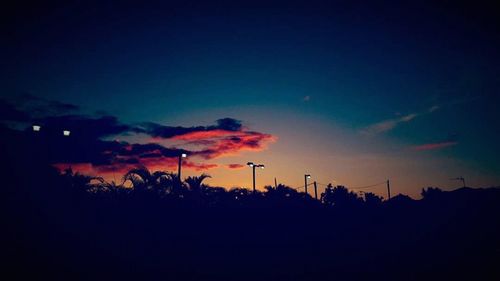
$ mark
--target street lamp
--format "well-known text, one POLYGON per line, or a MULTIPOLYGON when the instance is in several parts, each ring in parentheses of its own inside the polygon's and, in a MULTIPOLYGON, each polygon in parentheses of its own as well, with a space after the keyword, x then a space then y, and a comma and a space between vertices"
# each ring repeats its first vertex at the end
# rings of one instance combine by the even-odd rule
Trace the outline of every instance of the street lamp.
POLYGON ((247 165, 252 168, 253 174, 253 192, 255 195, 256 191, 256 178, 255 169, 258 168, 264 169, 265 166, 262 164, 255 164, 252 162, 247 162, 247 165))
POLYGON ((63 130, 63 135, 66 136, 70 136, 70 133, 72 133, 68 130, 63 130))
POLYGON ((39 125, 33 125, 32 127, 33 131, 37 132, 41 130, 41 126, 39 125))
POLYGON ((187 153, 183 152, 179 154, 178 163, 178 177, 179 187, 180 187, 182 182, 181 179, 181 170, 182 162, 182 158, 186 158, 187 157, 187 153))
POLYGON ((311 175, 307 174, 304 175, 305 189, 305 193, 308 194, 308 191, 307 187, 308 185, 307 180, 311 178, 311 175))

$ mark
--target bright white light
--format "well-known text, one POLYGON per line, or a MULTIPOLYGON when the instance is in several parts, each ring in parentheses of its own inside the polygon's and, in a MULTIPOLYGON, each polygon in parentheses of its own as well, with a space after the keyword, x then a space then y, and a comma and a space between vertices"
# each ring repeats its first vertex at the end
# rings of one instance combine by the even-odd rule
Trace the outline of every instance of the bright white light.
POLYGON ((32 125, 33 131, 40 131, 41 127, 42 126, 37 125, 33 125, 33 127, 32 125))
POLYGON ((249 167, 253 167, 254 165, 254 163, 252 162, 247 162, 247 164, 249 167))
POLYGON ((310 179, 312 177, 309 175, 307 175, 307 178, 310 179))
POLYGON ((64 130, 63 133, 64 136, 69 136, 70 135, 70 131, 68 130, 64 130))
POLYGON ((264 169, 264 165, 261 165, 260 168, 263 169, 264 169))
POLYGON ((181 156, 182 158, 186 158, 187 156, 187 154, 186 153, 182 153, 181 156))

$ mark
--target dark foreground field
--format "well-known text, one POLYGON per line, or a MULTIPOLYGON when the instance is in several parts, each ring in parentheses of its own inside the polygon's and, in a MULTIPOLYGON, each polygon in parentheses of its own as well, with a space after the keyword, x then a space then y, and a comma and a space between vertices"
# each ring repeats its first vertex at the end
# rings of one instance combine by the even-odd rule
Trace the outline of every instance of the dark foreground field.
POLYGON ((146 196, 129 196, 121 198, 95 197, 72 191, 50 190, 56 186, 48 182, 34 186, 19 184, 8 188, 8 193, 4 194, 3 233, 4 274, 11 273, 15 279, 46 279, 50 278, 102 280, 108 279, 135 280, 367 280, 426 280, 431 279, 498 280, 499 242, 499 190, 459 190, 438 201, 388 202, 375 208, 339 209, 315 205, 299 207, 273 206, 259 206, 259 202, 248 202, 246 206, 211 207, 207 206, 194 207, 190 202, 174 203, 146 196))

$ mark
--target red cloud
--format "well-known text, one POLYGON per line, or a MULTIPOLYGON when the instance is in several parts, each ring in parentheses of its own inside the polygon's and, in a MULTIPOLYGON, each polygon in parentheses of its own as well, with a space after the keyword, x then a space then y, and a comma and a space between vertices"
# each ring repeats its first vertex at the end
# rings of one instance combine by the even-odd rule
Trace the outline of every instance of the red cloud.
POLYGON ((246 166, 242 164, 227 164, 226 167, 230 169, 240 169, 242 168, 246 166))
POLYGON ((205 140, 215 138, 222 137, 230 135, 237 133, 237 132, 225 130, 217 129, 219 130, 203 131, 197 131, 184 134, 172 137, 172 139, 180 140, 191 141, 205 140))
MULTIPOLYGON (((247 128, 242 126, 240 121, 229 118, 217 119, 217 125, 192 127, 174 127, 151 124, 147 125, 143 128, 134 128, 133 132, 146 133, 155 138, 174 140, 183 142, 180 147, 195 146, 194 150, 187 150, 174 147, 167 147, 157 142, 141 143, 133 143, 102 140, 98 139, 94 140, 94 145, 88 146, 84 149, 74 149, 82 152, 69 162, 56 162, 56 167, 62 170, 71 166, 73 170, 87 174, 113 174, 118 173, 123 174, 139 165, 144 166, 151 170, 177 171, 178 157, 182 151, 186 153, 191 157, 183 161, 184 168, 200 171, 219 167, 213 163, 196 163, 191 161, 197 157, 207 160, 224 156, 237 154, 242 151, 260 151, 265 149, 278 138, 272 135, 248 130, 247 128)), ((227 168, 234 169, 243 167, 243 165, 231 164, 227 168)))
POLYGON ((238 132, 238 133, 222 138, 215 140, 212 145, 209 146, 205 149, 196 153, 197 154, 206 159, 211 159, 223 156, 236 154, 241 151, 260 151, 266 149, 268 144, 272 142, 276 141, 277 137, 269 134, 265 134, 257 132, 238 132))
POLYGON ((217 164, 211 163, 199 163, 189 162, 185 162, 183 165, 183 167, 191 168, 197 171, 201 171, 210 169, 217 168, 218 166, 217 164))
POLYGON ((432 150, 439 149, 451 146, 458 144, 458 142, 453 141, 449 141, 447 142, 435 143, 421 144, 423 145, 413 146, 412 148, 413 150, 420 151, 432 150))
MULTIPOLYGON (((140 158, 137 164, 115 162, 105 165, 93 165, 90 163, 59 163, 52 165, 60 171, 70 168, 74 171, 82 174, 93 175, 100 175, 104 177, 109 177, 114 175, 115 173, 121 175, 126 173, 139 165, 147 166, 150 171, 159 171, 176 170, 178 166, 178 157, 158 157, 156 158, 140 158)), ((212 163, 197 163, 185 160, 181 166, 186 169, 191 169, 197 171, 204 171, 210 169, 217 168, 219 165, 212 163)))

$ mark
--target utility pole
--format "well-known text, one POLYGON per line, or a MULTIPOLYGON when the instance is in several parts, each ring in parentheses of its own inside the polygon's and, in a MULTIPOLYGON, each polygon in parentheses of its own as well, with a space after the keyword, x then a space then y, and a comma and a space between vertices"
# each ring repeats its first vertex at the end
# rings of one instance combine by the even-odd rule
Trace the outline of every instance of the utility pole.
POLYGON ((458 178, 453 178, 449 180, 458 180, 462 181, 463 185, 463 187, 466 187, 465 180, 465 178, 464 177, 456 177, 458 178))
POLYGON ((391 181, 387 180, 387 185, 388 199, 389 201, 391 199, 390 188, 390 182, 391 181))
POLYGON ((317 183, 318 182, 314 181, 314 189, 315 199, 318 200, 317 187, 317 183))
POLYGON ((256 182, 255 184, 256 179, 255 174, 255 170, 256 166, 254 165, 252 166, 253 172, 253 194, 257 193, 256 192, 256 182))

